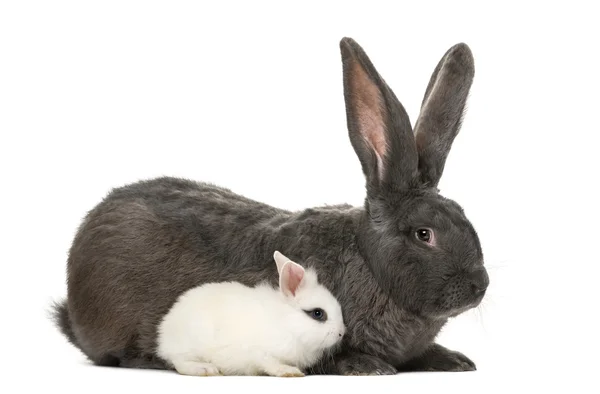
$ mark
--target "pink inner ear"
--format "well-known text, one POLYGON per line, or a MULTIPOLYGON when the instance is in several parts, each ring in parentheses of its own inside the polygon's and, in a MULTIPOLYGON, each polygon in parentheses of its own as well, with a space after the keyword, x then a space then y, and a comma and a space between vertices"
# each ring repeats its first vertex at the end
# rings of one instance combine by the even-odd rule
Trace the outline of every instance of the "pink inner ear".
POLYGON ((385 135, 385 130, 384 119, 385 111, 381 95, 377 87, 370 79, 358 62, 355 62, 354 69, 354 77, 352 80, 354 95, 354 104, 358 118, 360 132, 367 143, 376 154, 379 168, 380 176, 383 176, 382 159, 387 153, 387 145, 385 135))
POLYGON ((285 294, 295 296, 297 290, 303 279, 304 275, 304 269, 299 265, 292 262, 288 262, 283 266, 281 280, 281 289, 285 294))

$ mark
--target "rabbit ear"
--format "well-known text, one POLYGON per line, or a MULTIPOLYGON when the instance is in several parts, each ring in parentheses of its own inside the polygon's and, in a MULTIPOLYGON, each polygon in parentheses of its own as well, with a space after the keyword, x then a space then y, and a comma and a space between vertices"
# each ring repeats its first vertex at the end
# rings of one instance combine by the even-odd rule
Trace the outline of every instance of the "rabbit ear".
POLYGON ((378 73, 364 51, 353 39, 347 37, 340 40, 340 45, 343 68, 344 95, 346 106, 347 125, 352 145, 361 163, 367 182, 367 193, 377 191, 387 185, 393 189, 406 188, 417 175, 418 158, 413 134, 409 118, 405 110, 392 91, 378 73))
POLYGON ((428 186, 436 187, 442 174, 447 156, 454 140, 460 129, 465 106, 474 76, 474 60, 470 49, 465 43, 459 43, 450 48, 442 58, 433 72, 424 96, 419 116, 415 125, 415 136, 419 159, 419 170, 422 182, 428 186))
POLYGON ((295 296, 298 289, 303 280, 305 272, 304 268, 298 264, 289 260, 281 268, 279 284, 280 282, 280 289, 284 295, 289 296, 295 296))
POLYGON ((276 263, 277 268, 279 275, 281 275, 282 269, 286 262, 292 261, 284 255, 278 251, 275 251, 273 257, 276 263))
POLYGON ((275 251, 273 256, 276 264, 279 275, 280 290, 287 296, 295 296, 297 290, 304 278, 305 271, 303 267, 292 261, 287 257, 278 251, 275 251))

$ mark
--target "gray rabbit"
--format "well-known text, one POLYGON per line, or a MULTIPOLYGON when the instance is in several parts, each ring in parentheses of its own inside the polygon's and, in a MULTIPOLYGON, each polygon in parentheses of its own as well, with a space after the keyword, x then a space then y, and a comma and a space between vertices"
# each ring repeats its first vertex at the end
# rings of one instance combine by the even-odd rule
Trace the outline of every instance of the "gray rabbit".
POLYGON ((349 138, 366 177, 366 196, 363 207, 345 205, 310 208, 295 213, 252 200, 215 185, 170 177, 141 181, 113 190, 84 217, 70 249, 67 263, 68 291, 66 301, 54 304, 54 319, 64 335, 96 365, 163 369, 168 368, 156 352, 158 323, 183 292, 206 282, 236 281, 252 287, 266 278, 277 286, 278 275, 272 268, 272 250, 283 250, 289 257, 317 270, 320 280, 340 302, 348 329, 341 348, 333 357, 323 358, 309 373, 350 375, 393 374, 402 371, 475 371, 475 364, 467 357, 433 342, 436 336, 449 319, 480 304, 489 282, 478 236, 459 204, 440 195, 437 188, 449 150, 460 128, 465 105, 474 75, 474 63, 471 51, 463 42, 448 49, 433 72, 413 131, 407 113, 360 46, 352 38, 343 38, 340 43, 349 138))

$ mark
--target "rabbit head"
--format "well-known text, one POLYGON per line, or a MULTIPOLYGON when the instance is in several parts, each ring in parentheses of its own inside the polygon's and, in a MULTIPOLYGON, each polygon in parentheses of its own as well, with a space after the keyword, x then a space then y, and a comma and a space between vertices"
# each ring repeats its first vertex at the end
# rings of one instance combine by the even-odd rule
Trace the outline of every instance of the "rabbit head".
POLYGON ((292 261, 276 250, 274 257, 279 275, 280 290, 287 301, 297 309, 299 313, 289 320, 290 324, 290 331, 295 332, 303 348, 315 353, 326 350, 340 344, 346 330, 340 304, 330 291, 318 282, 316 271, 311 268, 306 269, 300 265, 292 261))
POLYGON ((400 307, 419 315, 435 318, 448 318, 478 305, 485 294, 489 281, 478 236, 459 204, 439 194, 438 185, 448 153, 461 125, 465 105, 474 75, 474 61, 469 47, 462 43, 454 46, 446 52, 435 69, 426 90, 414 131, 407 113, 393 92, 376 70, 363 49, 351 38, 343 38, 340 43, 344 76, 343 80, 348 129, 351 143, 360 161, 366 180, 365 214, 362 221, 359 238, 361 253, 380 285, 400 307))

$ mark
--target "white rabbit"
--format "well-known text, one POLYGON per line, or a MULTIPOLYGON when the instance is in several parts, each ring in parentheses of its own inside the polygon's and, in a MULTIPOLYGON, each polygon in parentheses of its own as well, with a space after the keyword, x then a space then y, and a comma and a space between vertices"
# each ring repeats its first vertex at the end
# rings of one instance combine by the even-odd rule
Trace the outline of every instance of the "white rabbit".
POLYGON ((319 283, 316 272, 310 268, 305 269, 277 251, 273 255, 279 275, 279 289, 274 288, 265 281, 254 287, 249 287, 237 282, 208 283, 191 289, 182 294, 163 318, 158 328, 157 355, 162 358, 180 374, 201 376, 226 375, 304 376, 304 369, 316 363, 323 355, 341 342, 346 330, 340 305, 332 293, 319 283))

